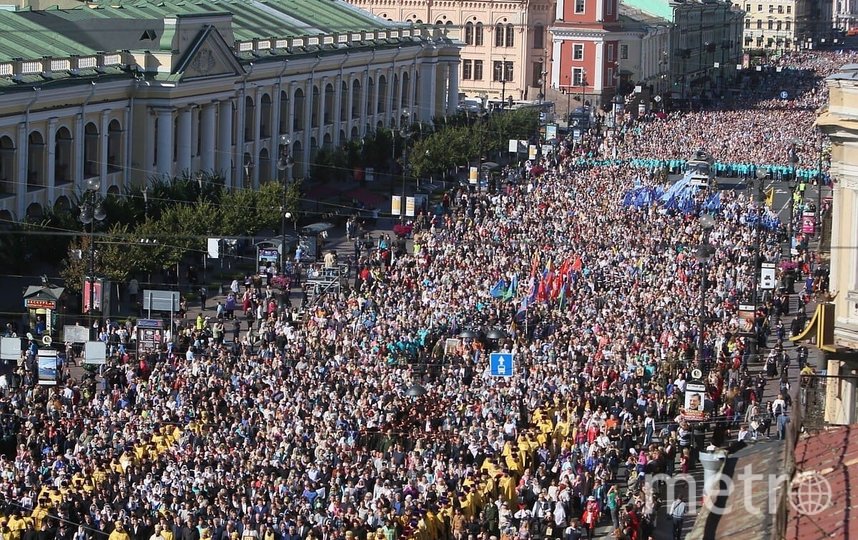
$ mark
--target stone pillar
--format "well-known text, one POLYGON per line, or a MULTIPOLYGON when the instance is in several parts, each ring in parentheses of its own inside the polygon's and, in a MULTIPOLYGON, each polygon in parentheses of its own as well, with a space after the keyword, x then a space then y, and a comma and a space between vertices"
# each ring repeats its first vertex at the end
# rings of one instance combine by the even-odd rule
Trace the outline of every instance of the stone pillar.
POLYGON ((422 116, 422 121, 427 122, 431 122, 435 115, 436 93, 436 62, 425 62, 420 65, 421 91, 421 101, 419 104, 419 109, 422 116))
POLYGON ((176 146, 177 152, 176 160, 177 166, 177 174, 191 173, 191 131, 192 117, 191 112, 192 110, 189 106, 179 111, 177 127, 177 142, 176 146))
POLYGON ((218 103, 218 139, 217 144, 218 168, 220 173, 224 178, 225 185, 231 188, 234 170, 234 166, 232 158, 233 154, 233 99, 227 99, 218 103))
POLYGON ((123 169, 122 182, 124 186, 130 186, 132 175, 131 166, 132 162, 130 138, 134 136, 131 131, 132 123, 132 116, 135 112, 129 107, 124 110, 122 127, 124 131, 121 144, 122 152, 122 158, 121 165, 123 169))
MULTIPOLYGON (((400 68, 395 74, 398 80, 397 90, 393 98, 395 101, 395 107, 391 107, 391 113, 396 115, 396 124, 401 127, 403 110, 402 111, 403 83, 403 76, 404 70, 400 68)), ((408 112, 409 116, 413 112, 409 108, 408 112)))
POLYGON ((360 122, 359 131, 361 136, 366 136, 366 126, 368 122, 368 109, 367 98, 369 90, 369 73, 367 69, 362 75, 361 92, 360 98, 361 98, 359 119, 357 120, 360 122))
POLYGON ((455 115, 458 104, 459 84, 459 62, 448 62, 448 68, 449 82, 447 100, 447 115, 455 115))
POLYGON ((353 76, 349 73, 346 85, 346 90, 348 94, 346 98, 346 111, 347 115, 346 122, 346 135, 350 140, 354 120, 353 117, 352 112, 354 105, 354 96, 353 87, 354 81, 353 76))
POLYGON ((256 88, 252 95, 254 102, 254 106, 253 110, 254 116, 254 132, 252 135, 253 144, 251 154, 256 165, 253 170, 252 178, 254 187, 259 185, 260 174, 264 175, 267 171, 261 171, 261 164, 257 163, 261 146, 260 142, 261 120, 261 93, 259 88, 256 88))
POLYGON ((108 164, 108 143, 109 137, 108 133, 109 117, 109 111, 102 111, 100 115, 99 140, 99 178, 102 191, 106 193, 107 186, 108 164))
MULTIPOLYGON (((74 116, 74 142, 73 146, 74 156, 74 168, 73 181, 76 186, 80 186, 84 176, 84 119, 82 114, 79 113, 74 116)), ((23 155, 26 163, 26 138, 22 144, 19 140, 18 149, 24 150, 18 154, 23 155)), ((25 179, 24 186, 26 186, 26 174, 22 177, 25 179)), ((19 167, 19 173, 22 171, 19 167)))
POLYGON ((341 114, 342 106, 342 86, 343 80, 341 76, 335 77, 335 86, 334 101, 332 142, 334 147, 338 147, 340 143, 340 133, 343 119, 341 114))
POLYGON ((57 118, 49 118, 46 136, 47 163, 46 176, 47 201, 52 202, 55 198, 55 186, 56 180, 55 175, 56 151, 56 140, 57 118))
POLYGON ((304 138, 302 150, 303 154, 301 161, 303 171, 305 176, 309 175, 308 165, 310 161, 311 141, 312 133, 313 129, 312 124, 312 113, 314 105, 313 100, 314 79, 310 77, 307 81, 305 89, 304 110, 304 126, 302 126, 304 138))
POLYGON ((372 118, 372 129, 375 130, 376 125, 378 121, 378 105, 380 97, 380 85, 381 69, 376 69, 375 72, 374 82, 373 103, 371 104, 372 118))
POLYGON ((173 110, 169 108, 156 109, 158 122, 157 131, 157 156, 156 171, 159 176, 171 178, 172 172, 173 142, 173 110))
MULTIPOLYGON (((27 128, 26 123, 22 122, 17 125, 17 162, 18 178, 15 186, 17 209, 17 218, 24 219, 26 212, 26 196, 28 189, 28 157, 29 149, 27 128)), ((81 122, 81 131, 83 130, 81 122)))
POLYGON ((420 113, 416 108, 417 106, 416 102, 417 86, 418 83, 417 78, 417 69, 413 66, 409 66, 409 86, 408 107, 412 114, 412 118, 417 118, 419 121, 420 113))
POLYGON ((200 169, 207 172, 211 172, 215 170, 215 143, 217 112, 217 103, 209 103, 204 105, 201 112, 200 125, 200 169))

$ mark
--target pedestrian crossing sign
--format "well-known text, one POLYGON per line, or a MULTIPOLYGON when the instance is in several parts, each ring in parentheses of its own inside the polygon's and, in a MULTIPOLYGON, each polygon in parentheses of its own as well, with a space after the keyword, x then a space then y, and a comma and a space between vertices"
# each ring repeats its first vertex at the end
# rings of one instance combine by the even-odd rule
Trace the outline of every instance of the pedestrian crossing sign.
POLYGON ((505 377, 509 377, 513 376, 514 366, 514 353, 490 353, 490 373, 492 376, 505 377))

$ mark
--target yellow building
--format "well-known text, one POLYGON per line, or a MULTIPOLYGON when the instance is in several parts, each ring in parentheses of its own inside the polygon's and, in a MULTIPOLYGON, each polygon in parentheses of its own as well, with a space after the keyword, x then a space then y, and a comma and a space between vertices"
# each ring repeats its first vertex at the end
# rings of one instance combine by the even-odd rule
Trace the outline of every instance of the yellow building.
POLYGON ((826 423, 847 424, 858 422, 858 120, 858 66, 847 65, 827 80, 829 95, 828 109, 820 115, 817 124, 829 137, 832 143, 830 172, 833 183, 833 207, 831 232, 830 289, 833 300, 820 305, 810 326, 811 334, 816 336, 816 345, 826 353, 826 378, 820 380, 815 388, 824 395, 826 423))
POLYGON ((459 62, 459 47, 439 31, 388 22, 339 0, 230 0, 189 2, 152 0, 129 3, 108 0, 67 9, 0 11, 0 146, 0 219, 15 220, 41 215, 47 208, 69 208, 89 179, 98 179, 102 191, 119 193, 150 178, 192 175, 200 171, 219 173, 229 188, 252 188, 278 177, 277 160, 289 153, 294 159, 293 177, 304 177, 317 149, 336 146, 382 127, 417 121, 429 122, 456 109, 455 73, 459 62))
POLYGON ((414 1, 392 0, 348 0, 353 4, 387 20, 408 22, 417 25, 432 25, 445 28, 448 36, 458 38, 463 44, 457 90, 465 96, 498 99, 511 97, 515 100, 537 99, 544 90, 551 40, 547 30, 554 21, 554 0, 418 0, 414 1))
POLYGON ((744 32, 743 41, 745 50, 787 51, 818 47, 825 44, 831 39, 832 19, 832 0, 733 0, 734 6, 745 11, 744 32))

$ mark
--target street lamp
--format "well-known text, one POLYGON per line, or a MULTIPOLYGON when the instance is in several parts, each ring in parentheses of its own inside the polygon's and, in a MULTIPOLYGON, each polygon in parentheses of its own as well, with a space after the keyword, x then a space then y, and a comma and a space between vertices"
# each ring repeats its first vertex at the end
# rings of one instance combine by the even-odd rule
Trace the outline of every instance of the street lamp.
POLYGON ((761 248, 761 236, 760 231, 762 215, 763 186, 763 182, 767 174, 765 170, 761 169, 757 169, 755 174, 756 180, 749 180, 749 186, 752 191, 751 196, 755 202, 753 206, 756 216, 754 224, 754 251, 751 289, 753 310, 754 312, 753 318, 752 337, 749 342, 749 357, 752 361, 756 361, 757 349, 759 334, 756 323, 756 315, 758 308, 758 284, 761 262, 760 254, 761 248))
POLYGON ((406 213, 406 176, 408 164, 408 147, 407 143, 410 130, 410 116, 407 109, 403 109, 401 114, 400 135, 403 141, 402 158, 402 194, 400 204, 400 222, 404 222, 404 218, 406 213))
POLYGON ((612 100, 612 114, 613 128, 616 133, 617 130, 617 114, 620 109, 624 103, 623 98, 618 92, 614 96, 612 100))
POLYGON ((282 182, 283 184, 282 189, 280 213, 281 213, 281 243, 280 250, 281 266, 280 271, 281 275, 285 275, 286 271, 286 231, 287 219, 292 215, 287 210, 287 194, 288 184, 290 180, 291 171, 294 161, 290 153, 290 149, 291 139, 286 135, 280 135, 280 156, 277 162, 277 169, 283 175, 282 182))
POLYGON ((90 227, 89 233, 90 247, 88 273, 85 283, 89 283, 87 312, 90 319, 90 329, 92 326, 93 312, 95 308, 95 251, 94 230, 96 223, 103 221, 106 217, 106 213, 103 207, 103 200, 99 192, 101 186, 98 177, 88 178, 83 197, 83 201, 80 207, 79 219, 84 226, 89 225, 90 227))
POLYGON ((794 219, 795 197, 795 192, 797 185, 797 179, 796 168, 799 161, 795 145, 792 145, 788 152, 788 159, 791 165, 791 173, 788 177, 787 182, 790 194, 789 209, 788 240, 788 258, 792 260, 792 251, 794 231, 794 219))
POLYGON ((705 320, 705 305, 706 291, 708 284, 708 266, 715 253, 715 248, 709 242, 709 235, 715 224, 714 217, 709 214, 705 214, 700 217, 700 225, 703 231, 703 237, 701 245, 698 248, 695 257, 701 270, 701 279, 698 320, 697 353, 698 362, 702 367, 703 361, 704 332, 705 320))

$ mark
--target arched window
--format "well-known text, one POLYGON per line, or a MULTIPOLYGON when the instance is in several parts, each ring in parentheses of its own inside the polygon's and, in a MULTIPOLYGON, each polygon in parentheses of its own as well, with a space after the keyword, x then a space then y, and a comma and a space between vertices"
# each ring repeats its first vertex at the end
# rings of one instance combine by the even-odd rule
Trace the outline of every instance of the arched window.
POLYGON ((28 169, 28 188, 36 188, 44 186, 45 175, 44 170, 45 143, 41 133, 37 131, 32 131, 28 137, 28 157, 27 161, 28 169))
POLYGON ((514 47, 514 25, 510 23, 506 25, 505 46, 508 47, 514 47))
POLYGON ((84 178, 96 177, 99 173, 99 134, 98 129, 94 123, 91 122, 86 124, 84 131, 84 178))
POLYGON ((122 132, 121 126, 118 120, 114 119, 109 123, 108 128, 107 153, 107 160, 108 172, 116 172, 121 170, 123 157, 121 140, 122 132))
POLYGON ((55 137, 55 146, 54 179, 56 185, 65 184, 71 182, 73 177, 72 164, 72 158, 73 154, 71 133, 67 127, 62 127, 57 130, 55 137))
POLYGON ((474 46, 483 46, 484 27, 482 23, 478 22, 475 26, 474 39, 474 46))
POLYGON ((261 104, 259 132, 259 138, 263 139, 271 137, 271 121, 272 101, 270 96, 266 92, 261 99, 261 104))
POLYGON ((464 41, 466 45, 474 45, 474 26, 472 22, 467 22, 465 26, 464 41))
POLYGON ((254 123, 255 117, 254 112, 255 104, 253 98, 248 96, 245 100, 245 112, 244 119, 245 125, 244 142, 250 142, 254 140, 254 123))
POLYGON ((495 26, 494 34, 495 32, 495 47, 504 47, 504 26, 500 23, 495 26))
POLYGON ((544 45, 544 26, 541 24, 537 24, 534 26, 533 37, 533 49, 543 49, 544 45))

